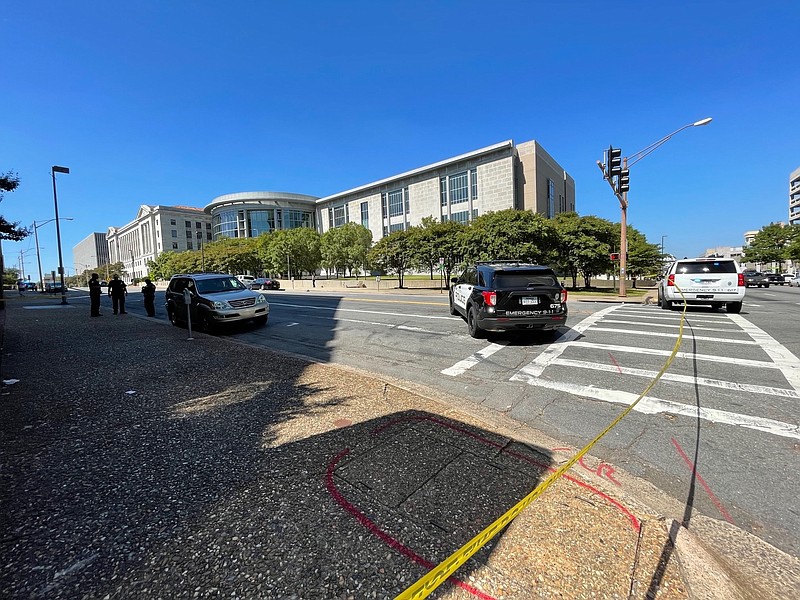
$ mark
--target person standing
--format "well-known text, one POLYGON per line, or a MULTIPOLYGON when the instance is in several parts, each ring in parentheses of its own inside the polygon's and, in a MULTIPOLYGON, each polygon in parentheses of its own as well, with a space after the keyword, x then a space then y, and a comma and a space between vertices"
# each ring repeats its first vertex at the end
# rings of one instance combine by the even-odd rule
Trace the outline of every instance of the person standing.
POLYGON ((144 300, 144 304, 148 317, 155 317, 155 304, 154 306, 156 288, 149 278, 144 279, 145 284, 142 288, 142 292, 144 300))
POLYGON ((90 317, 102 316, 100 312, 101 286, 97 273, 93 273, 88 283, 90 299, 90 317))
POLYGON ((126 314, 125 307, 125 298, 127 295, 127 285, 119 278, 117 274, 113 274, 111 280, 108 285, 108 294, 112 300, 112 308, 114 314, 126 314))

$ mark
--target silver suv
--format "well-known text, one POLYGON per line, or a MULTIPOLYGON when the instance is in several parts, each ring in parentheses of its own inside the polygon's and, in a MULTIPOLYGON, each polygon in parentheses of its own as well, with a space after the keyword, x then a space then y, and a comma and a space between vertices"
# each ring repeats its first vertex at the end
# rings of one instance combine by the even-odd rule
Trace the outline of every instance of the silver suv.
POLYGON ((252 319, 257 325, 262 326, 267 323, 269 314, 269 305, 264 294, 251 290, 234 275, 201 273, 173 275, 164 296, 166 300, 165 306, 169 320, 175 325, 185 323, 191 314, 192 326, 210 333, 218 324, 235 322, 252 319))
POLYGON ((719 310, 724 305, 728 313, 740 313, 746 290, 744 275, 738 263, 734 259, 714 258, 695 258, 678 260, 671 264, 659 282, 658 291, 658 304, 663 309, 671 309, 676 302, 681 307, 685 301, 689 305, 708 305, 719 310))

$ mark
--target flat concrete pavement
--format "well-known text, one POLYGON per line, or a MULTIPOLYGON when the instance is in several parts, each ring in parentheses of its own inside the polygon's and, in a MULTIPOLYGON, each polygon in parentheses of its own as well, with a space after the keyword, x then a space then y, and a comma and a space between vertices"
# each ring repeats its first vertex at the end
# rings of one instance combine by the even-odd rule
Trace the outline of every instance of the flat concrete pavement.
MULTIPOLYGON (((0 433, 2 523, 0 589, 7 598, 393 598, 515 504, 576 451, 492 411, 409 384, 335 366, 309 363, 223 338, 195 333, 131 314, 90 318, 87 304, 60 305, 53 297, 7 295, 3 329, 0 433)), ((430 597, 451 599, 606 598, 791 598, 800 588, 798 561, 725 523, 694 515, 688 529, 676 525, 688 509, 613 466, 586 456, 430 597)))

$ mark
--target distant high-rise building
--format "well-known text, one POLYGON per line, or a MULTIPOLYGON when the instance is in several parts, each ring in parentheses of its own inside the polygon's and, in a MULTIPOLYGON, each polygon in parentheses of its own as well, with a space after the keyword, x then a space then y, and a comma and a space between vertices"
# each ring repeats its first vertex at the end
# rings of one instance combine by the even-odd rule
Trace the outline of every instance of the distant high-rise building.
POLYGON ((73 247, 73 262, 76 273, 82 273, 89 270, 97 269, 98 267, 109 263, 109 255, 107 242, 105 233, 95 232, 86 237, 73 247))
POLYGON ((791 173, 789 179, 789 224, 791 225, 800 224, 800 167, 799 167, 791 173))

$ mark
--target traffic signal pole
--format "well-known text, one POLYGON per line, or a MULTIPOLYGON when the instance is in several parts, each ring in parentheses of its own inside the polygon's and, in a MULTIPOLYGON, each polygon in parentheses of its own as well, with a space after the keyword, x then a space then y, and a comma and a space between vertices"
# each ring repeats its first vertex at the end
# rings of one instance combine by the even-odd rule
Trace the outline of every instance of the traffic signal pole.
POLYGON ((621 210, 620 251, 619 253, 620 269, 619 296, 626 297, 627 255, 627 215, 628 201, 627 197, 629 180, 628 175, 628 157, 620 158, 621 150, 610 147, 607 154, 605 164, 599 160, 597 163, 604 176, 618 200, 620 204, 621 210))

